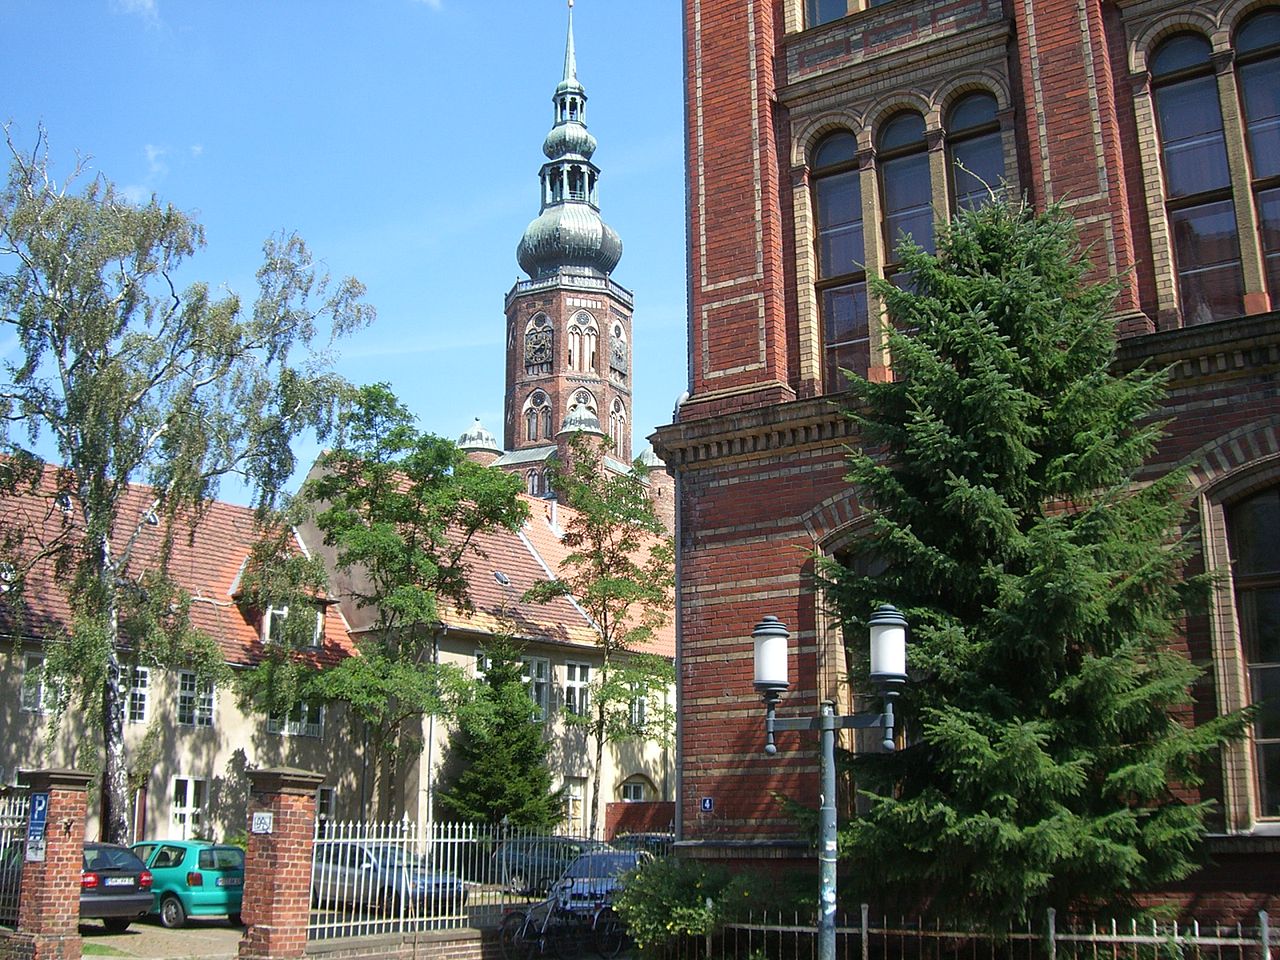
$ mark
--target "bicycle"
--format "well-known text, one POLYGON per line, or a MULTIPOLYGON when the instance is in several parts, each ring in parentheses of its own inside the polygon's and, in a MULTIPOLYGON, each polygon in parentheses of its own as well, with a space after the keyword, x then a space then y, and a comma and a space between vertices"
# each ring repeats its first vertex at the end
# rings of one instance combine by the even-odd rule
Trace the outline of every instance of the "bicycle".
POLYGON ((577 960, 584 955, 589 944, 605 960, 617 957, 627 942, 625 926, 609 905, 601 905, 588 912, 570 909, 557 897, 553 896, 527 910, 513 910, 505 916, 500 928, 499 943, 504 960, 526 960, 553 955, 561 960, 577 960))

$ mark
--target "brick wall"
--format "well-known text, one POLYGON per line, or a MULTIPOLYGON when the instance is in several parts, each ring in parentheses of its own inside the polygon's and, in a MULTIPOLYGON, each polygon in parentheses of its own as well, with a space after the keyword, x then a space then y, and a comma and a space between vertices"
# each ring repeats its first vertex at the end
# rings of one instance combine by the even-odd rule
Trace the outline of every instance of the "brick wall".
POLYGON ((21 778, 29 785, 31 794, 48 794, 45 860, 40 862, 23 862, 17 931, 0 942, 0 954, 13 960, 79 960, 82 954, 82 942, 78 931, 80 879, 83 865, 84 827, 87 810, 87 791, 92 778, 89 774, 68 770, 25 771, 21 778))

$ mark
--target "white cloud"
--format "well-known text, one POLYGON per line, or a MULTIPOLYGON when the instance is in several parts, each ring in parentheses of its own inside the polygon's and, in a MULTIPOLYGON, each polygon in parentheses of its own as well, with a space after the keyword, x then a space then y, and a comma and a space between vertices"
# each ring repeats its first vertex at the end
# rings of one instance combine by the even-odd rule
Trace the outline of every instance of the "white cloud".
POLYGON ((190 148, 190 154, 192 158, 199 158, 202 154, 204 149, 203 144, 193 144, 190 148))
POLYGON ((167 152, 165 148, 159 147, 152 144, 145 144, 144 149, 147 160, 149 179, 153 180, 168 173, 168 167, 163 158, 167 152))
POLYGON ((158 0, 111 0, 111 7, 114 12, 130 15, 137 15, 150 23, 158 22, 159 17, 158 0))
POLYGON ((434 10, 440 10, 443 6, 443 0, 417 0, 415 1, 425 5, 434 10))

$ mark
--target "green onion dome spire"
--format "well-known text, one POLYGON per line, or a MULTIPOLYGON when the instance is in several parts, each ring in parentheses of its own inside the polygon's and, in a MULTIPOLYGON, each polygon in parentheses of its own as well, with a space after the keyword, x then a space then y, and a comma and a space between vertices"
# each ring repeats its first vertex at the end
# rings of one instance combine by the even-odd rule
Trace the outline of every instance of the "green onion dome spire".
POLYGON ((586 127, 586 92, 577 77, 572 15, 573 0, 569 0, 568 29, 563 76, 554 93, 554 124, 542 147, 547 159, 540 172, 542 191, 540 215, 528 225, 516 253, 520 267, 534 279, 553 275, 566 266, 607 277, 619 262, 622 252, 621 239, 599 216, 598 193, 599 170, 591 161, 597 143, 586 127))

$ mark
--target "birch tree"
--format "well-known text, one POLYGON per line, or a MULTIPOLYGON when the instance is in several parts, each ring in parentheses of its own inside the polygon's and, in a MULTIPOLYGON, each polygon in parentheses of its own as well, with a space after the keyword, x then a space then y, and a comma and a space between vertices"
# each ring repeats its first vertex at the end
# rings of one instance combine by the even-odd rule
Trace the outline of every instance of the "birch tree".
POLYGON ((331 371, 333 341, 373 319, 356 280, 332 281, 296 235, 282 234, 266 241, 252 304, 200 282, 178 284, 188 262, 204 245, 203 229, 190 216, 156 199, 132 204, 105 178, 78 165, 62 183, 54 179, 43 130, 30 154, 21 151, 5 128, 12 163, 0 199, 0 324, 17 345, 5 356, 0 391, 0 447, 8 457, 0 477, 12 487, 28 481, 41 460, 56 466, 56 496, 66 517, 63 536, 38 541, 33 530, 4 530, 10 554, 26 565, 55 562, 73 614, 59 636, 45 637, 48 671, 60 693, 56 716, 74 702, 100 727, 102 742, 102 836, 116 842, 128 837, 128 773, 123 741, 129 663, 217 669, 220 662, 210 641, 189 630, 183 598, 165 575, 164 553, 146 558, 136 549, 146 525, 160 520, 170 536, 217 493, 221 479, 235 476, 252 487, 257 505, 270 505, 296 466, 290 442, 303 430, 326 431, 343 382, 331 371), (141 515, 124 515, 125 496, 136 484, 149 485, 141 515))

